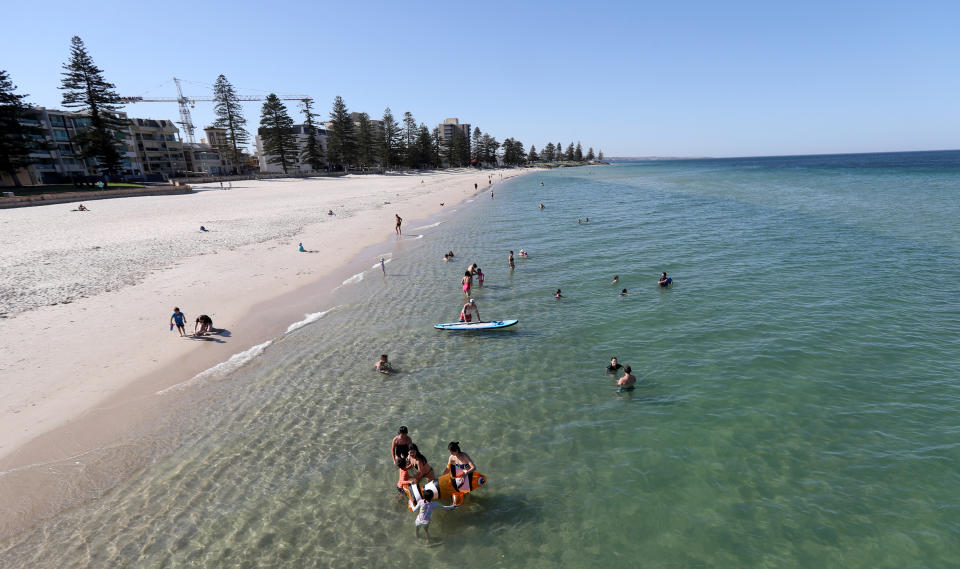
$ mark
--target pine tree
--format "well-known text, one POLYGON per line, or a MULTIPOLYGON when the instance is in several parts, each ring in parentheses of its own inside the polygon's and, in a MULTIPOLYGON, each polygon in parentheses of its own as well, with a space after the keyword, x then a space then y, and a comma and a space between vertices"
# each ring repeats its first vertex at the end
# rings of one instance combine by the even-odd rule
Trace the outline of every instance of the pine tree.
POLYGON ((564 156, 565 161, 574 161, 575 157, 575 152, 573 143, 570 143, 568 146, 564 156))
POLYGON ((269 163, 280 165, 285 175, 296 168, 299 148, 297 143, 293 120, 288 113, 286 107, 276 94, 271 93, 267 97, 262 107, 259 133, 263 144, 263 150, 269 163))
POLYGON ((581 145, 579 141, 578 140, 574 153, 574 160, 578 162, 582 162, 583 160, 583 153, 581 145))
POLYGON ((354 163, 356 159, 356 147, 354 125, 350 117, 349 112, 342 98, 338 94, 335 98, 330 115, 331 123, 328 133, 328 156, 330 164, 342 166, 345 171, 349 170, 349 165, 354 163))
POLYGON ((89 118, 89 125, 81 130, 73 140, 81 147, 81 154, 84 158, 96 160, 98 169, 107 174, 115 174, 120 171, 123 158, 120 153, 121 149, 118 134, 128 128, 126 123, 119 115, 121 99, 114 90, 116 86, 103 78, 103 71, 95 65, 80 37, 74 35, 71 41, 71 57, 69 62, 64 64, 60 89, 65 91, 62 98, 62 103, 65 107, 81 109, 89 118))
POLYGON ((361 112, 358 117, 357 126, 357 160, 361 167, 365 167, 374 163, 376 159, 376 151, 374 143, 374 137, 373 128, 370 122, 369 116, 366 112, 361 112))
POLYGON ((435 127, 432 132, 433 140, 433 153, 434 151, 433 161, 434 167, 438 168, 442 166, 442 160, 441 151, 443 143, 441 132, 439 127, 435 127))
POLYGON ((541 154, 542 160, 546 162, 553 162, 555 158, 555 151, 554 146, 552 142, 548 142, 541 154))
POLYGON ((603 161, 604 157, 603 152, 601 151, 599 151, 597 157, 597 158, 599 161, 603 161))
POLYGON ((21 185, 16 175, 17 171, 29 166, 33 161, 30 157, 31 152, 48 149, 43 137, 44 131, 38 127, 26 125, 20 121, 27 117, 28 107, 23 101, 28 95, 14 93, 17 87, 13 84, 5 70, 0 70, 0 170, 9 174, 15 186, 21 185))
POLYGON ((563 148, 562 143, 558 142, 556 145, 555 149, 556 155, 556 161, 561 162, 565 161, 564 160, 563 148))
POLYGON ((540 158, 536 150, 535 145, 531 145, 529 153, 527 159, 530 163, 536 162, 540 160, 540 158))
POLYGON ((415 145, 418 132, 417 125, 413 116, 409 111, 404 113, 402 130, 404 151, 405 151, 405 162, 408 167, 414 167, 417 160, 417 154, 415 145))
POLYGON ((471 159, 478 167, 481 163, 482 143, 482 134, 479 127, 475 127, 473 131, 472 138, 471 159))
POLYGON ((382 119, 382 127, 378 133, 378 142, 380 157, 382 162, 388 168, 396 166, 400 163, 400 135, 399 126, 392 114, 391 110, 388 106, 384 112, 382 119))
POLYGON ((314 172, 319 171, 324 167, 323 152, 323 147, 319 137, 319 132, 314 119, 317 115, 313 112, 313 99, 308 97, 302 101, 302 112, 304 116, 304 121, 305 133, 307 137, 305 146, 301 154, 301 161, 309 165, 314 172))
POLYGON ((586 162, 587 161, 593 161, 595 158, 594 152, 592 147, 590 147, 585 157, 586 162))
POLYGON ((242 152, 243 147, 249 142, 249 133, 245 130, 246 120, 243 116, 240 101, 232 85, 222 73, 217 79, 214 85, 215 118, 213 126, 225 130, 225 140, 217 145, 217 149, 233 167, 235 172, 239 172, 243 161, 242 152))
POLYGON ((435 154, 433 147, 433 142, 431 134, 428 128, 425 124, 421 124, 418 130, 416 141, 416 150, 418 163, 417 167, 421 168, 433 165, 433 158, 435 154))

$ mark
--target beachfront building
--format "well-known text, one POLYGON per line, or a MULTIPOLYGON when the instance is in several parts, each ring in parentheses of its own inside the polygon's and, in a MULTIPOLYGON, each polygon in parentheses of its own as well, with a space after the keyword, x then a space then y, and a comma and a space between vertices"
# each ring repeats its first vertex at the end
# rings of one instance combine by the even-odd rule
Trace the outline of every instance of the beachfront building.
POLYGON ((216 148, 204 142, 199 143, 183 143, 183 153, 187 175, 211 175, 218 176, 227 175, 230 169, 226 162, 216 148))
MULTIPOLYGON (((279 158, 266 153, 263 144, 262 134, 264 129, 260 128, 255 138, 256 151, 260 172, 265 173, 282 173, 284 168, 278 163, 271 163, 271 159, 277 159, 279 158)), ((294 173, 309 173, 314 171, 310 165, 301 159, 302 152, 306 147, 309 136, 306 126, 301 124, 293 127, 298 150, 295 159, 294 173)), ((327 145, 327 131, 321 127, 315 127, 317 131, 318 139, 325 152, 327 145)))
POLYGON ((458 118, 446 118, 444 122, 438 125, 441 140, 446 143, 452 140, 457 132, 461 133, 469 142, 471 135, 471 125, 467 123, 460 123, 458 118))
POLYGON ((183 145, 179 138, 179 131, 172 121, 162 120, 134 118, 129 120, 135 143, 136 153, 144 176, 153 177, 158 174, 166 178, 180 174, 188 169, 184 156, 183 145))
MULTIPOLYGON (((40 128, 49 149, 33 152, 30 156, 35 162, 18 175, 18 179, 25 185, 70 183, 78 179, 98 175, 96 160, 84 159, 81 155, 79 146, 75 142, 77 133, 91 123, 89 117, 84 113, 51 109, 43 107, 31 107, 23 120, 24 124, 40 128)), ((133 132, 128 128, 119 130, 116 134, 120 144, 122 174, 138 174, 142 169, 133 144, 133 132)), ((127 120, 126 114, 121 112, 117 115, 123 120, 127 120)))

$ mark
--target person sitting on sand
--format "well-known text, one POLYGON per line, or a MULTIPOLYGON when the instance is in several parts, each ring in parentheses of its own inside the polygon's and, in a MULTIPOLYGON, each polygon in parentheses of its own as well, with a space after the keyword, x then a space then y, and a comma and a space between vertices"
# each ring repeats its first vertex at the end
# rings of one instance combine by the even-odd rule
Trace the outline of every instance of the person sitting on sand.
POLYGON ((672 283, 672 279, 667 277, 667 272, 662 272, 660 277, 658 280, 658 285, 662 287, 666 287, 672 283))
POLYGON ((554 296, 555 296, 556 299, 564 298, 562 294, 561 293, 561 289, 558 288, 554 296))
POLYGON ((607 366, 607 373, 614 373, 623 367, 622 365, 618 363, 618 358, 612 357, 610 361, 610 365, 607 366))
POLYGON ((332 210, 328 210, 327 215, 330 216, 334 215, 334 212, 332 210))
POLYGON ((610 284, 611 286, 615 285, 619 283, 619 275, 615 275, 615 276, 611 282, 610 284))
POLYGON ((406 426, 400 426, 398 430, 398 434, 394 437, 391 446, 391 457, 394 463, 397 464, 398 458, 407 456, 411 445, 413 444, 412 440, 408 435, 408 430, 406 426))
POLYGON ((635 388, 636 380, 635 376, 633 376, 631 366, 627 365, 623 369, 624 375, 618 379, 617 384, 620 392, 631 391, 635 388))
POLYGON ((393 370, 390 363, 388 362, 388 358, 387 354, 382 354, 379 359, 375 364, 375 370, 382 374, 389 375, 393 370))
POLYGON ((301 252, 306 252, 306 251, 301 241, 298 245, 298 251, 301 252))
POLYGON ((201 225, 200 227, 200 231, 203 232, 208 232, 208 230, 204 227, 206 226, 201 225))
POLYGON ((83 205, 84 204, 79 204, 76 210, 77 211, 91 211, 83 205))
POLYGON ((212 319, 208 315, 202 314, 195 321, 195 336, 202 336, 212 332, 212 319))
POLYGON ((459 317, 459 322, 474 322, 472 318, 476 318, 475 322, 481 322, 478 308, 474 299, 470 298, 468 302, 464 304, 459 317))

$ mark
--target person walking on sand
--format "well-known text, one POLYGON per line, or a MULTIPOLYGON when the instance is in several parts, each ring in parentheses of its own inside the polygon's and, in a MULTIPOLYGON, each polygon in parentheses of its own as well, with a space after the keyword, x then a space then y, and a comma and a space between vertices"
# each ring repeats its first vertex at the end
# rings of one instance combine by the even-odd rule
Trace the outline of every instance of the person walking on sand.
POLYGON ((515 267, 514 254, 512 250, 510 252, 509 250, 508 263, 509 267, 512 271, 515 267))
POLYGON ((415 521, 415 534, 418 539, 421 528, 423 527, 427 542, 429 544, 431 540, 428 529, 432 513, 436 508, 440 507, 446 510, 456 509, 457 505, 443 506, 434 500, 434 492, 428 489, 423 491, 423 497, 415 504, 410 500, 408 500, 408 505, 411 511, 415 512, 419 511, 415 521))
POLYGON ((395 214, 396 221, 395 230, 397 235, 401 235, 402 233, 401 228, 402 218, 397 214, 395 214))
POLYGON ((172 331, 174 324, 177 328, 181 337, 185 336, 185 314, 181 312, 179 308, 175 307, 171 316, 170 321, 170 326, 172 331))

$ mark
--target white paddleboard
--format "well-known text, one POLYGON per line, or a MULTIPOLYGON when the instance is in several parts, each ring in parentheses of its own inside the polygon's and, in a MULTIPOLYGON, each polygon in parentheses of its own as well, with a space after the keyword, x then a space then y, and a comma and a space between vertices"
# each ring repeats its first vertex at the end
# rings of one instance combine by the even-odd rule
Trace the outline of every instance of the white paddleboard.
POLYGON ((436 324, 434 328, 448 330, 486 330, 502 328, 512 326, 518 323, 518 319, 508 319, 504 320, 500 320, 480 322, 453 322, 436 324))

